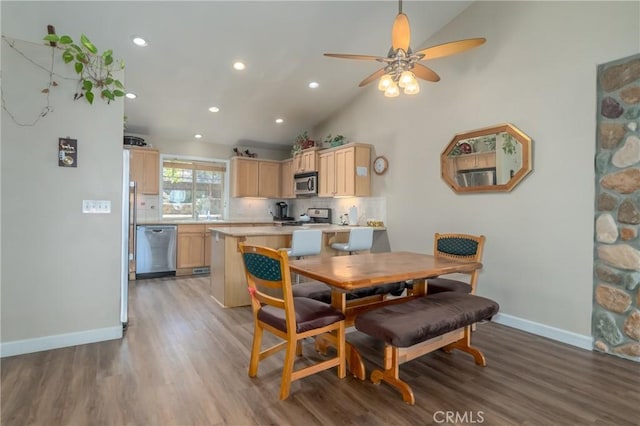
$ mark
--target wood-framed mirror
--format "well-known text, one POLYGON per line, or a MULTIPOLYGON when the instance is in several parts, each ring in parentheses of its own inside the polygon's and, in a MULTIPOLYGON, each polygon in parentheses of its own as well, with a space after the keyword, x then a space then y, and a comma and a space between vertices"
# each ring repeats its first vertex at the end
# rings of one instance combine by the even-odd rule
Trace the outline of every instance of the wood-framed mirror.
POLYGON ((457 193, 500 192, 509 192, 519 184, 532 170, 532 139, 510 123, 499 125, 456 134, 441 154, 441 174, 444 181, 457 193))

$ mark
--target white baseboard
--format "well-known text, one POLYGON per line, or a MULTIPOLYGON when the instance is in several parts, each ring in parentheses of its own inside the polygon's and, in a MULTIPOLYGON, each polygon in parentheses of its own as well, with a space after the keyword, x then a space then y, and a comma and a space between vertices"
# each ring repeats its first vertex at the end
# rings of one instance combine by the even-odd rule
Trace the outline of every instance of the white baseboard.
POLYGON ((122 338, 123 334, 122 326, 117 326, 65 334, 47 336, 36 338, 14 341, 0 343, 0 357, 5 357, 48 350, 97 342, 122 338))
POLYGON ((593 351, 593 340, 591 336, 582 335, 565 330, 546 325, 506 314, 498 313, 492 319, 493 322, 534 334, 574 346, 583 349, 593 351))

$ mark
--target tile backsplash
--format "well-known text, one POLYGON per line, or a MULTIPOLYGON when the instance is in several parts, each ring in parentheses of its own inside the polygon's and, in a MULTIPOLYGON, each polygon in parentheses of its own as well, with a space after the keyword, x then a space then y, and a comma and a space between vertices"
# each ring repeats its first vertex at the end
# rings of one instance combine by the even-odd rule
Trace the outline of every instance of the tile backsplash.
POLYGON ((136 209, 137 207, 137 217, 139 221, 144 221, 160 219, 160 212, 158 196, 154 195, 138 195, 136 209))
MULTIPOLYGON (((348 212, 352 206, 356 206, 358 213, 358 224, 365 225, 368 219, 380 220, 386 222, 386 197, 359 197, 337 198, 324 198, 314 197, 308 198, 287 199, 283 200, 289 205, 288 215, 297 218, 309 208, 332 208, 332 221, 335 225, 340 223, 340 216, 348 212)), ((230 198, 229 218, 235 220, 272 220, 271 212, 275 211, 275 203, 281 200, 273 199, 230 198)))
MULTIPOLYGON (((348 213, 351 207, 356 206, 358 213, 358 225, 365 225, 368 219, 380 220, 386 223, 386 197, 358 197, 336 198, 324 198, 315 197, 311 198, 283 199, 289 206, 288 215, 297 218, 309 208, 332 208, 332 223, 339 224, 341 215, 348 213)), ((269 221, 273 219, 271 213, 275 211, 275 204, 280 199, 236 198, 229 198, 229 215, 227 219, 253 221, 269 221)), ((145 221, 161 219, 161 213, 158 195, 139 195, 137 199, 137 208, 138 220, 145 221)))

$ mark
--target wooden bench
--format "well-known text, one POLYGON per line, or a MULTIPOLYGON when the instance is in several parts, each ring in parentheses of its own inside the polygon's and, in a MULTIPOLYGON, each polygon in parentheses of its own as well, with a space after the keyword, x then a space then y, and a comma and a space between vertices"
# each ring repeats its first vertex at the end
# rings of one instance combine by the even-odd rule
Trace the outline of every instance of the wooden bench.
POLYGON ((356 317, 354 326, 362 332, 385 342, 384 357, 384 371, 374 370, 371 374, 371 381, 375 384, 385 381, 400 391, 405 402, 414 406, 415 400, 411 387, 399 378, 399 365, 440 348, 448 352, 455 349, 470 353, 474 358, 476 364, 486 366, 484 355, 476 348, 471 346, 471 324, 490 318, 498 312, 499 308, 497 303, 489 299, 465 293, 446 292, 418 298, 405 303, 399 303, 372 310, 356 317))

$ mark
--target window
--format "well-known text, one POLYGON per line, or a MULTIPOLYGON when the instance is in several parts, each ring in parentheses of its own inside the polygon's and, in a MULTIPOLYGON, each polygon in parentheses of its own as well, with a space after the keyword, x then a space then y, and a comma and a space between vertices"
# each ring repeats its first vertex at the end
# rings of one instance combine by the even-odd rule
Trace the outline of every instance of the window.
POLYGON ((227 197, 225 189, 226 161, 199 161, 175 159, 163 159, 162 168, 162 219, 223 219, 225 215, 225 210, 227 203, 227 197))

